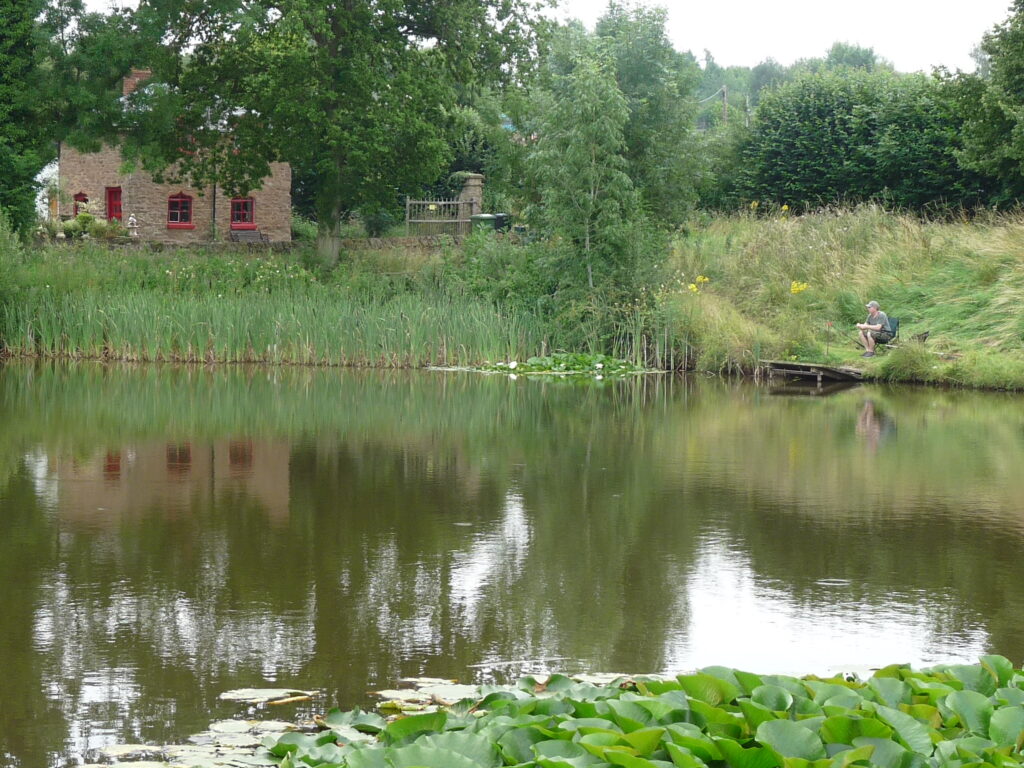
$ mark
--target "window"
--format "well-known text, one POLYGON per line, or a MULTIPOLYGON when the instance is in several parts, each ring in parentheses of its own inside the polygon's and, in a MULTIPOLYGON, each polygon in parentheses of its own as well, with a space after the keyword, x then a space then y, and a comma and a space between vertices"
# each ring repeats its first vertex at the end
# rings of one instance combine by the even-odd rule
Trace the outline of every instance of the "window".
POLYGON ((188 229, 194 229, 194 225, 192 219, 192 197, 181 193, 168 197, 168 207, 167 228, 188 229))
POLYGON ((84 212, 88 202, 88 197, 84 192, 79 192, 73 196, 73 216, 77 217, 79 213, 84 212))
POLYGON ((256 229, 254 214, 254 199, 250 197, 245 198, 235 198, 231 200, 231 213, 230 228, 234 230, 256 229))
POLYGON ((106 201, 107 221, 122 221, 122 192, 121 187, 106 187, 106 201))

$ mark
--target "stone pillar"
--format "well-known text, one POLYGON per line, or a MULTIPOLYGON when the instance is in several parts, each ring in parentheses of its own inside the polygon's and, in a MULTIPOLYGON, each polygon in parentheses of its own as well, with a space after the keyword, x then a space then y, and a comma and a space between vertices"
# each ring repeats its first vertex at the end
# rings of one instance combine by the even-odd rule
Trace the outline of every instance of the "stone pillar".
POLYGON ((483 188, 484 176, 481 174, 470 174, 465 177, 462 190, 459 195, 461 218, 467 218, 472 215, 482 212, 483 188))

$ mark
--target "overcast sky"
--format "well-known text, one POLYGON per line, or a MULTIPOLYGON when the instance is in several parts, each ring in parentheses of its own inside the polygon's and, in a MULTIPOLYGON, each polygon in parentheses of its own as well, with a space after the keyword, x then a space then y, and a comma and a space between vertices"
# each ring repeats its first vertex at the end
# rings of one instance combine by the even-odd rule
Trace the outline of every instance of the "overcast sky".
MULTIPOLYGON (((641 4, 668 8, 668 34, 677 50, 691 50, 700 60, 707 48, 719 65, 753 66, 769 57, 787 66, 799 58, 822 57, 834 41, 849 42, 874 49, 877 55, 892 62, 898 71, 930 71, 933 66, 944 65, 950 69, 974 70, 970 51, 992 27, 1008 18, 1010 0, 787 0, 783 2, 767 0, 680 0, 641 4)), ((562 0, 560 15, 580 18, 590 29, 608 5, 607 0, 562 0)))

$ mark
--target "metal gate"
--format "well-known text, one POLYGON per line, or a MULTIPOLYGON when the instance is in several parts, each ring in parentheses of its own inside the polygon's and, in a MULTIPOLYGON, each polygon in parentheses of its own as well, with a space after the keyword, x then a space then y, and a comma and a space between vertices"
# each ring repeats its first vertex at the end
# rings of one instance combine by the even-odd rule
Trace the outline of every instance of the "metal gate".
POLYGON ((471 217, 479 212, 479 203, 475 200, 444 199, 428 200, 412 200, 406 197, 406 235, 415 236, 447 234, 453 237, 461 237, 470 234, 472 224, 471 217))

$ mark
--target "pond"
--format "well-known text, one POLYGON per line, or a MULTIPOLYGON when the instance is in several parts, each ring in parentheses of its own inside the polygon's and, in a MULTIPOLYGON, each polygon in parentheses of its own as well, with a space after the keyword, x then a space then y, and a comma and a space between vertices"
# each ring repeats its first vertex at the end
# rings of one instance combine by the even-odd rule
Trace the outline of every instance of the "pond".
POLYGON ((323 691, 319 704, 352 707, 405 675, 505 682, 527 673, 680 671, 711 664, 790 674, 861 670, 892 662, 972 661, 988 651, 1024 660, 1024 470, 1024 399, 1006 395, 863 386, 823 397, 779 395, 767 387, 710 378, 641 377, 625 381, 575 381, 452 373, 230 367, 218 369, 8 363, 0 368, 0 646, 6 678, 0 686, 0 765, 32 768, 81 762, 90 749, 114 742, 176 741, 239 709, 218 701, 219 692, 242 687, 293 687, 323 691))

